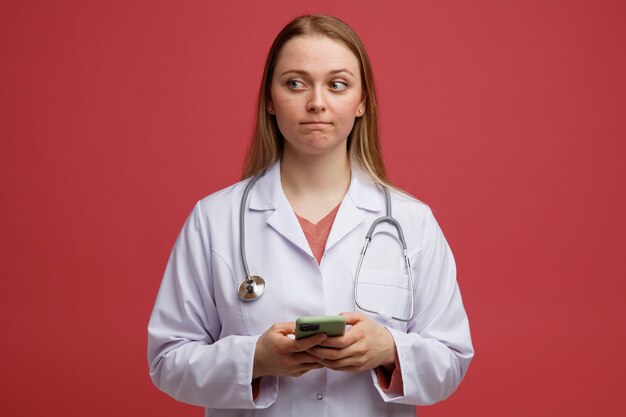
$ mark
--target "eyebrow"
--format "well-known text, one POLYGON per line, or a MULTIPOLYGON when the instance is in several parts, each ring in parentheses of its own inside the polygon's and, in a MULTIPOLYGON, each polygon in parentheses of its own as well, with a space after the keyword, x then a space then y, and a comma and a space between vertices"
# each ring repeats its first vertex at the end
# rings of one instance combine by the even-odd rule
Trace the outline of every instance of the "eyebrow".
MULTIPOLYGON (((310 75, 307 71, 299 69, 292 69, 284 72, 279 76, 283 76, 287 74, 292 73, 304 75, 310 75)), ((335 74, 345 72, 349 74, 354 78, 354 74, 350 71, 346 69, 335 69, 337 70, 333 70, 329 71, 329 74, 335 74)))

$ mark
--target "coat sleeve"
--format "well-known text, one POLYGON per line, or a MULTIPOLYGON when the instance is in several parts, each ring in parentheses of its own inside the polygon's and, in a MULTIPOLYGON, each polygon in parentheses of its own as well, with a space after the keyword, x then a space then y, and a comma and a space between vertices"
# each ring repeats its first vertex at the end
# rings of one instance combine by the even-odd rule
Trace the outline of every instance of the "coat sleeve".
POLYGON ((406 333, 389 327, 395 342, 403 383, 403 395, 383 391, 378 385, 374 375, 374 383, 384 401, 419 405, 428 405, 443 400, 452 394, 463 379, 474 353, 471 340, 468 319, 464 308, 456 278, 456 268, 452 253, 438 225, 429 209, 425 207, 426 213, 420 250, 412 259, 412 269, 415 282, 415 316, 408 324, 406 333))
POLYGON ((220 339, 221 323, 213 296, 210 237, 202 222, 198 203, 180 233, 170 256, 148 326, 148 358, 151 378, 157 387, 179 401, 211 408, 236 408, 241 409, 266 408, 275 402, 278 388, 277 378, 267 377, 262 379, 261 393, 253 400, 251 383, 254 353, 258 336, 230 336, 220 339))

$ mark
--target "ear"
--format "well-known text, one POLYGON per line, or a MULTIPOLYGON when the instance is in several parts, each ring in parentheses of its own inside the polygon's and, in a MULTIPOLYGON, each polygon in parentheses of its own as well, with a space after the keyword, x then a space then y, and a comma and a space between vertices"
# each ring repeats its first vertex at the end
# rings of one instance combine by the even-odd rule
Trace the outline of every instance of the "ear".
POLYGON ((271 100, 268 100, 267 107, 267 112, 271 115, 275 115, 275 110, 273 104, 271 100))
POLYGON ((363 96, 362 100, 357 107, 355 117, 361 117, 364 115, 366 103, 365 94, 363 94, 363 96))

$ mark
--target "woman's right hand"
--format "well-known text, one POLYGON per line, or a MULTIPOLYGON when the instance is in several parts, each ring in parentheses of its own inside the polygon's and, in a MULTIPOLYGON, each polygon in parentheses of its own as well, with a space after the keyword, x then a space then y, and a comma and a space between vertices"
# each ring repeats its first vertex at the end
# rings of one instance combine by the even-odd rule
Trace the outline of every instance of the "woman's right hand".
POLYGON ((323 342, 327 338, 326 334, 319 334, 296 340, 288 336, 295 333, 295 322, 286 322, 274 324, 260 336, 256 344, 253 369, 253 379, 268 375, 275 376, 300 376, 312 369, 316 369, 324 367, 319 362, 323 360, 304 351, 323 342))

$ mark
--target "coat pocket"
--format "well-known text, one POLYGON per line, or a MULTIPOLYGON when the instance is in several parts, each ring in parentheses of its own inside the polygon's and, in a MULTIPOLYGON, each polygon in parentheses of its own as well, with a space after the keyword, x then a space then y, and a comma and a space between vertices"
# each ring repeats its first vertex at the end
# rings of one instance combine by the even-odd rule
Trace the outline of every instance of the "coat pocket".
POLYGON ((393 272, 366 270, 361 270, 357 285, 355 297, 361 308, 378 313, 376 320, 382 323, 397 322, 397 320, 388 320, 392 316, 402 318, 407 318, 412 315, 411 306, 411 301, 412 289, 408 274, 393 272))

